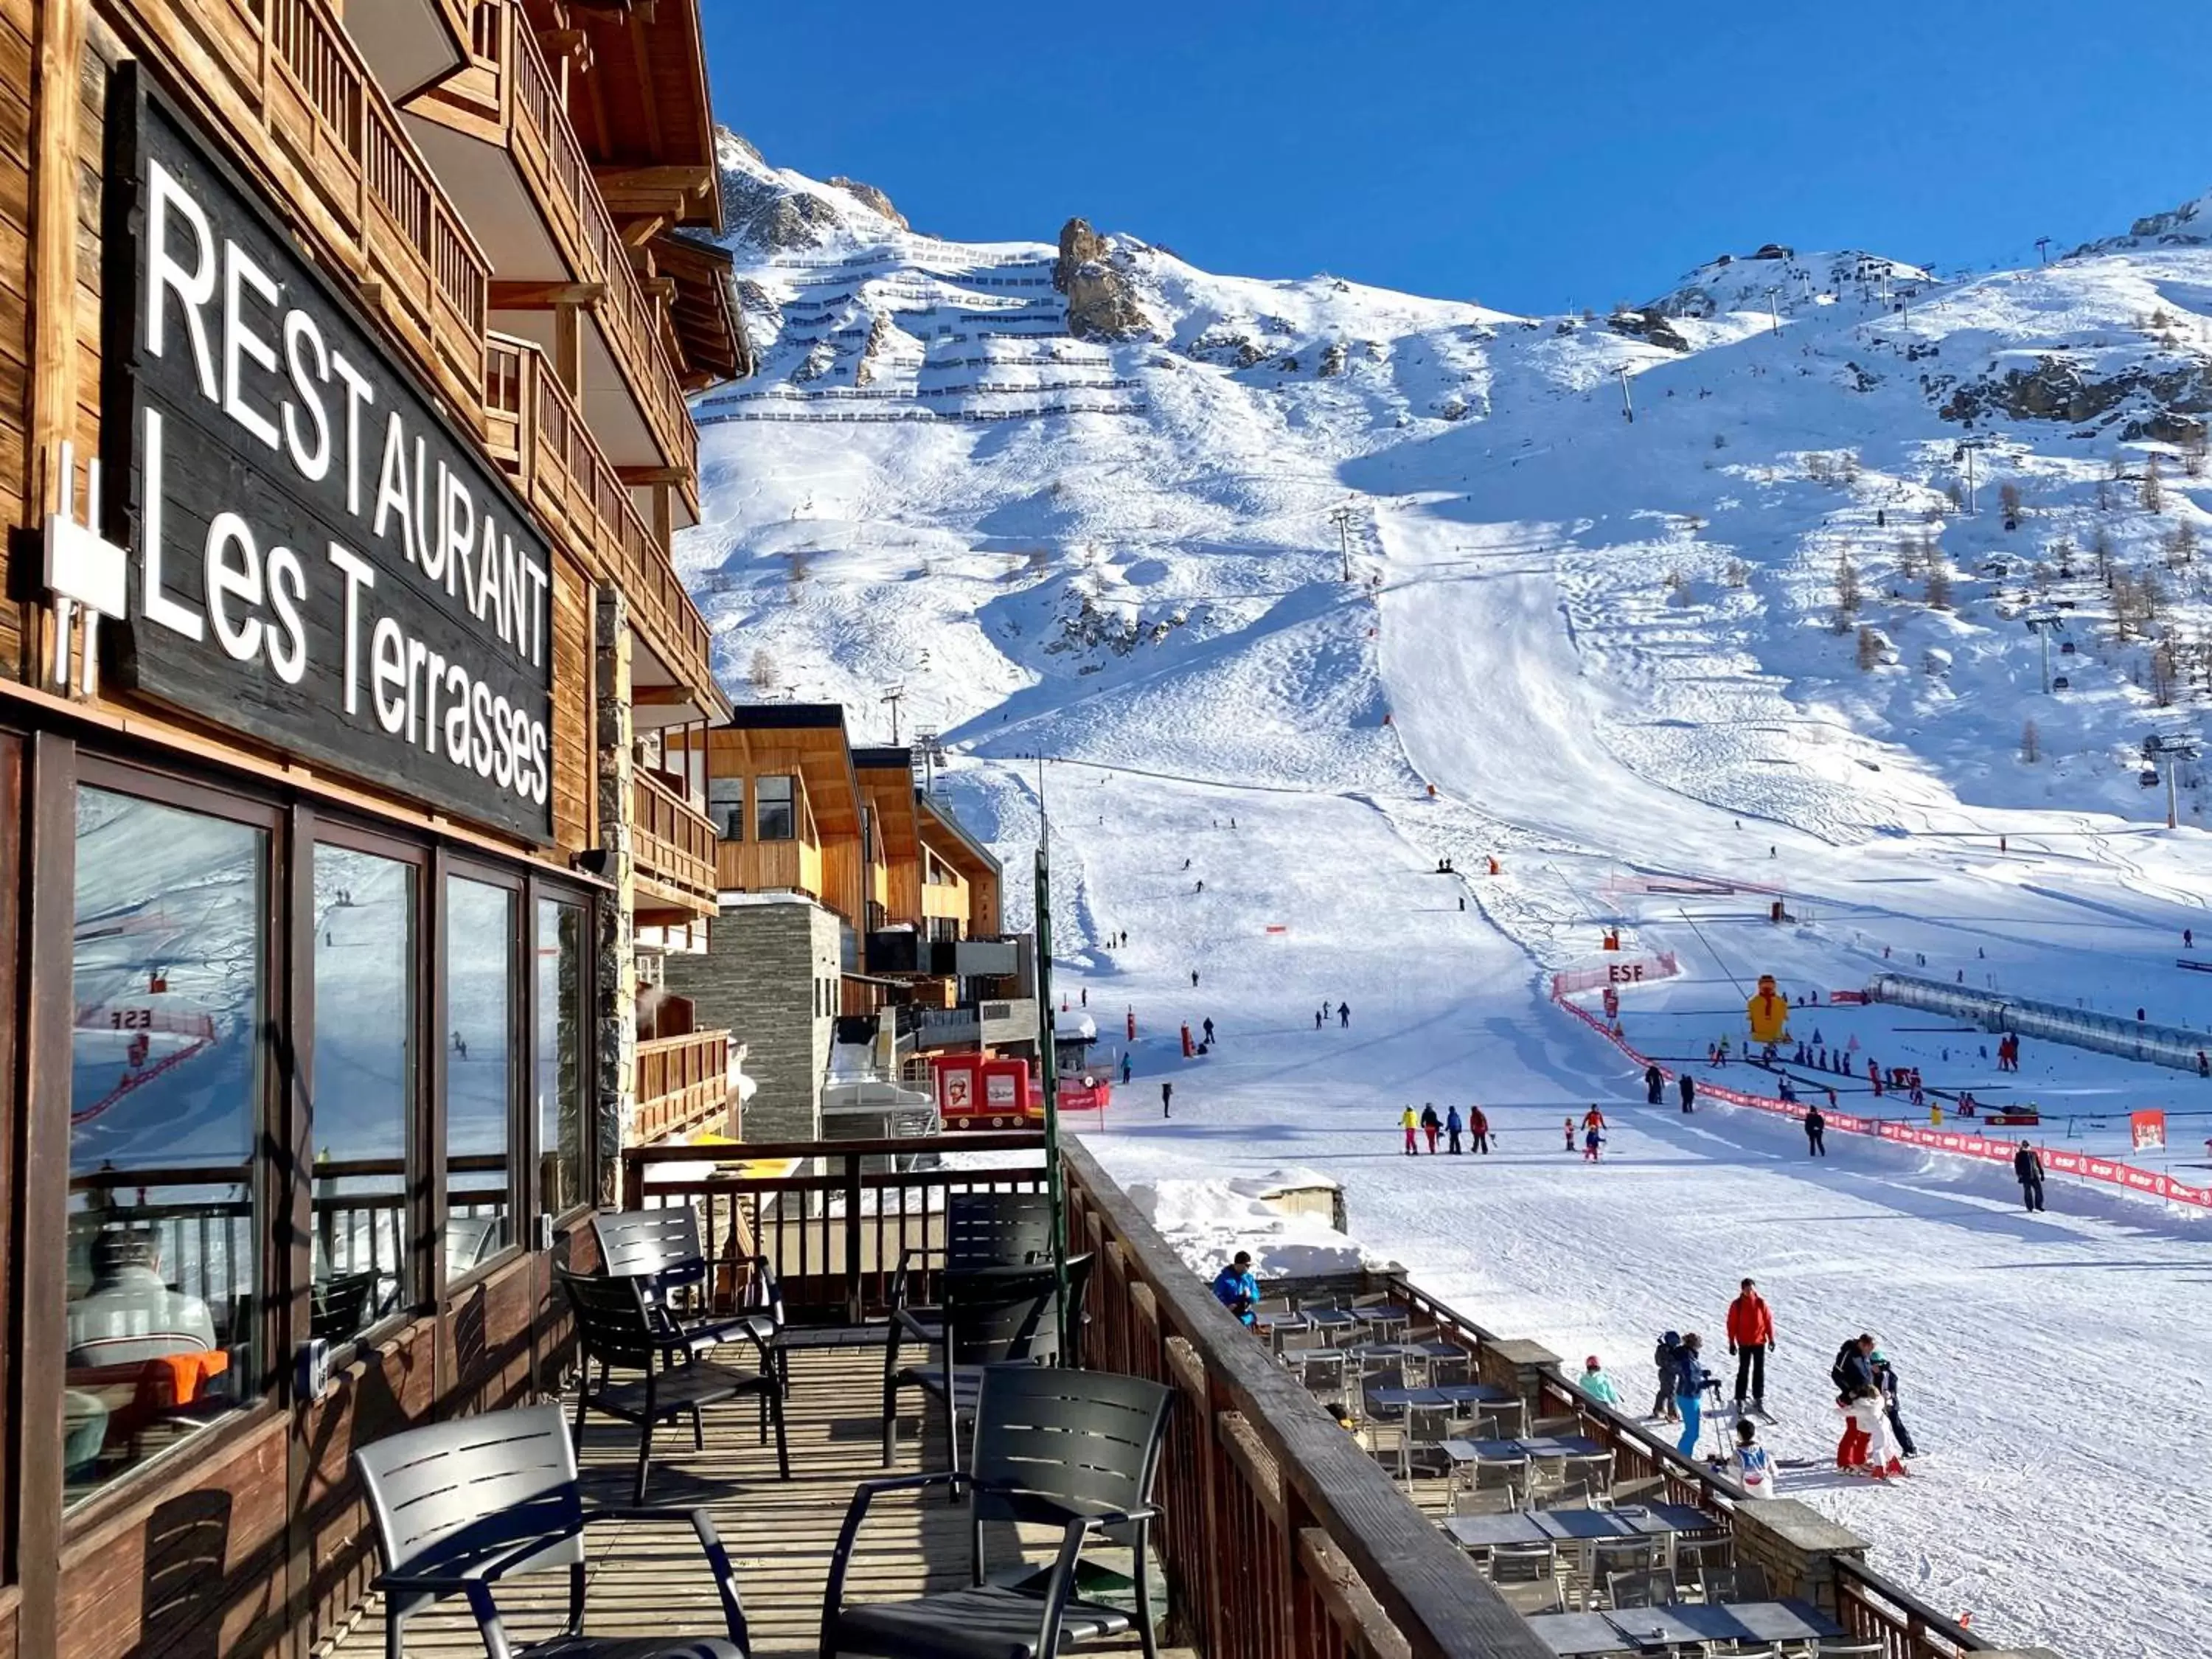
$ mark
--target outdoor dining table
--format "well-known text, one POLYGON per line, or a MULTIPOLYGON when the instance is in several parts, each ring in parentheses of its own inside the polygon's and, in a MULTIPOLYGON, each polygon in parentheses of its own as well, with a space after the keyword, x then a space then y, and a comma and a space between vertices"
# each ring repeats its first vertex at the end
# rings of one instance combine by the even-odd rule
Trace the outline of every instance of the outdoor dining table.
POLYGON ((1425 1407, 1500 1403, 1512 1397, 1508 1391, 1495 1385, 1472 1382, 1425 1388, 1380 1388, 1368 1390, 1366 1397, 1370 1406, 1386 1408, 1425 1407))
POLYGON ((1815 1607, 1800 1601, 1712 1604, 1677 1604, 1612 1611, 1604 1616, 1637 1648, 1672 1647, 1722 1641, 1801 1641, 1844 1635, 1841 1626, 1815 1607))
POLYGON ((1511 1511, 1504 1513, 1446 1516, 1442 1522, 1443 1528, 1464 1549, 1488 1549, 1500 1545, 1544 1542, 1547 1536, 1533 1512, 1511 1511))
POLYGON ((1327 1330, 1349 1328, 1360 1322, 1355 1315, 1344 1310, 1322 1309, 1304 1310, 1301 1316, 1310 1328, 1327 1330))
POLYGON ((1629 1505, 1620 1509, 1566 1508, 1529 1511, 1528 1516, 1544 1537, 1572 1548, 1577 1555, 1585 1604, 1591 1587, 1590 1545, 1602 1540, 1644 1538, 1663 1541, 1670 1554, 1674 1533, 1703 1530, 1716 1524, 1712 1517, 1692 1506, 1676 1504, 1629 1505))
POLYGON ((1353 1317, 1359 1322, 1382 1329, 1393 1326, 1409 1326, 1412 1316, 1409 1310, 1395 1304, 1381 1304, 1351 1310, 1353 1317))
POLYGON ((1593 1439, 1577 1436, 1535 1436, 1516 1438, 1486 1438, 1444 1442, 1444 1450, 1455 1462, 1516 1462, 1533 1459, 1601 1455, 1605 1449, 1593 1439))
POLYGON ((1625 1637, 1602 1613, 1565 1612, 1527 1616, 1525 1621, 1531 1631, 1555 1654, 1567 1659, 1578 1656, 1614 1655, 1636 1651, 1636 1644, 1625 1637))

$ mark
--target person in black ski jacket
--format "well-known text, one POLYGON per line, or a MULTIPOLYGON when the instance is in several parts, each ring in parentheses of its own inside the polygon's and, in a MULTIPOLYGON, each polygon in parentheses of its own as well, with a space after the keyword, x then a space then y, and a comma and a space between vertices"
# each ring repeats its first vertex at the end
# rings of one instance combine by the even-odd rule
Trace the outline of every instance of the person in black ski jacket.
POLYGON ((1881 1390, 1889 1425, 1903 1456, 1908 1458, 1917 1457, 1917 1445, 1899 1415, 1898 1380, 1894 1368, 1883 1352, 1878 1349, 1869 1357, 1877 1388, 1881 1390))
POLYGON ((2044 1195, 2045 1170, 2039 1157, 2027 1139, 2023 1139, 2014 1158, 2015 1177, 2021 1187, 2024 1206, 2028 1212, 2040 1212, 2045 1208, 2044 1195))
POLYGON ((1663 1091, 1664 1077, 1660 1068, 1655 1064, 1648 1065, 1644 1075, 1647 1093, 1647 1103, 1656 1106, 1661 1103, 1663 1091))
POLYGON ((1808 1109, 1802 1121, 1804 1129, 1808 1143, 1808 1157, 1825 1157, 1825 1118, 1816 1104, 1808 1109))
POLYGON ((1681 1112, 1687 1113, 1693 1112, 1696 1091, 1696 1085, 1691 1075, 1686 1071, 1678 1076, 1678 1091, 1681 1112))
POLYGON ((1670 1329, 1662 1334, 1655 1346, 1654 1363, 1657 1376, 1657 1384, 1650 1417, 1669 1422, 1680 1421, 1680 1413, 1675 1403, 1675 1387, 1682 1349, 1680 1334, 1670 1329))
MULTIPOLYGON (((1844 1408, 1864 1389, 1875 1388, 1872 1358, 1875 1346, 1873 1335, 1863 1333, 1846 1341, 1839 1349, 1831 1377, 1838 1390, 1838 1405, 1844 1408)), ((1836 1455, 1838 1468, 1856 1468, 1864 1465, 1869 1448, 1867 1437, 1847 1411, 1836 1455)))

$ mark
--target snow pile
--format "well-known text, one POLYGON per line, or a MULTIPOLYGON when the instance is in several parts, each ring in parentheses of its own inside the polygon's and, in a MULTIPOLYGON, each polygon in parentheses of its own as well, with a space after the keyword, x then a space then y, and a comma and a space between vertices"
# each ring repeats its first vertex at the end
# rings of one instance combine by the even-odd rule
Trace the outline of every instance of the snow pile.
POLYGON ((1388 1264, 1316 1214, 1290 1212, 1269 1200, 1289 1190, 1335 1189, 1337 1182, 1316 1171, 1278 1169, 1261 1176, 1200 1179, 1163 1179, 1129 1185, 1131 1200, 1194 1271, 1209 1279, 1240 1250, 1250 1252, 1260 1279, 1315 1277, 1350 1273, 1388 1264))

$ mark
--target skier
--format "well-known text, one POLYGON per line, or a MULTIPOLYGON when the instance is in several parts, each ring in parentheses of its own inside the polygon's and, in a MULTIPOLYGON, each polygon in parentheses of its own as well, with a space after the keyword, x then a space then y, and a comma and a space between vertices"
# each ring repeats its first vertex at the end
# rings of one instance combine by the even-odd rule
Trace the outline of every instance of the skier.
POLYGON ((1204 883, 1202 878, 1198 878, 1195 884, 1194 892, 1198 895, 1202 895, 1204 889, 1204 883))
POLYGON ((1585 1161, 1595 1162, 1599 1160, 1601 1148, 1605 1138, 1605 1120, 1596 1105, 1593 1103, 1582 1121, 1583 1134, 1583 1155, 1585 1161))
POLYGON ((1471 1104, 1468 1112, 1468 1125, 1475 1152, 1488 1156, 1492 1150, 1490 1127, 1486 1114, 1479 1104, 1471 1104))
POLYGON ((1692 1078, 1686 1071, 1678 1076, 1677 1085, 1681 1111, 1685 1114, 1693 1112, 1696 1091, 1696 1086, 1692 1078))
POLYGON ((1254 1326, 1260 1294, 1249 1253, 1240 1249, 1216 1276, 1212 1287, 1214 1297, 1247 1327, 1254 1326))
POLYGON ((1349 1018, 1349 1010, 1347 1003, 1340 1002, 1337 1010, 1340 1028, 1348 1028, 1349 1018))
POLYGON ((1171 1116, 1170 1108, 1172 1091, 1172 1081, 1163 1081, 1161 1087, 1161 1096, 1164 1120, 1171 1116))
POLYGON ((1209 1048, 1213 1045, 1215 1039, 1215 1032, 1214 1024, 1209 1016, 1202 1021, 1202 1029, 1206 1043, 1209 1048))
POLYGON ((1192 969, 1190 975, 1191 984, 1193 988, 1196 988, 1200 982, 1200 976, 1199 970, 1192 969))
POLYGON ((1426 1103, 1419 1120, 1425 1138, 1428 1153, 1434 1156, 1437 1152, 1438 1135, 1442 1127, 1442 1121, 1435 1111, 1432 1103, 1426 1103))
POLYGON ((1647 1103, 1655 1106, 1661 1103, 1664 1082, 1664 1074, 1655 1063, 1648 1065, 1644 1078, 1647 1093, 1647 1103))
POLYGON ((1889 1431, 1881 1390, 1871 1382, 1857 1389, 1843 1407, 1852 1426, 1849 1432, 1856 1436, 1856 1462, 1844 1466, 1878 1480, 1906 1474, 1889 1431))
POLYGON ((1875 1348, 1873 1335, 1863 1333, 1842 1345, 1832 1370, 1832 1380, 1838 1389, 1837 1406, 1846 1413, 1846 1425, 1837 1451, 1837 1466, 1846 1470, 1863 1466, 1869 1444, 1858 1422, 1850 1415, 1851 1405, 1862 1390, 1873 1388, 1873 1374, 1870 1357, 1875 1348))
POLYGON ((1191 861, 1190 858, 1187 857, 1182 867, 1185 871, 1188 871, 1191 867, 1191 861))
POLYGON ((1899 1415, 1898 1380, 1894 1368, 1881 1351, 1877 1350, 1869 1357, 1877 1386, 1882 1395, 1887 1421, 1903 1457, 1908 1459, 1917 1457, 1917 1445, 1899 1415))
POLYGON ((1575 1122, 1570 1116, 1563 1120, 1564 1150, 1571 1155, 1575 1150, 1575 1122))
POLYGON ((1764 1499, 1774 1497, 1778 1482, 1778 1468, 1770 1451, 1756 1443, 1756 1427, 1749 1419, 1739 1419, 1736 1426, 1736 1445, 1726 1462, 1726 1471, 1752 1499, 1764 1499))
POLYGON ((1780 1077, 1778 1085, 1778 1097, 1785 1103, 1796 1103, 1797 1097, 1791 1078, 1785 1072, 1780 1077))
POLYGON ((1403 1109, 1401 1121, 1404 1134, 1403 1152, 1409 1157, 1418 1154, 1416 1137, 1419 1121, 1413 1109, 1408 1105, 1403 1109))
POLYGON ((1325 1017, 1325 1010, 1317 1009, 1315 1015, 1315 1029, 1318 1030, 1322 1029, 1325 1017))
POLYGON ((1605 1404, 1618 1407, 1620 1403, 1617 1389, 1609 1377, 1604 1372, 1598 1357, 1593 1354, 1586 1358, 1584 1372, 1577 1381, 1582 1390, 1591 1398, 1605 1404))
POLYGON ((1675 1404, 1683 1425, 1683 1432, 1677 1443, 1677 1450, 1685 1457, 1694 1456, 1703 1417, 1704 1397, 1708 1386, 1717 1386, 1700 1357, 1701 1338, 1696 1332, 1683 1334, 1676 1358, 1674 1382, 1675 1404))
POLYGON ((1449 1152, 1453 1155, 1462 1155, 1462 1121, 1456 1104, 1448 1106, 1444 1125, 1449 1141, 1449 1152))
POLYGON ((1825 1117, 1818 1105, 1814 1104, 1809 1107, 1802 1121, 1808 1146, 1808 1157, 1825 1157, 1825 1117))
POLYGON ((1670 1330, 1664 1333, 1655 1346, 1653 1361, 1657 1375, 1657 1387, 1650 1416, 1653 1420, 1678 1421, 1680 1414, 1675 1405, 1674 1378, 1678 1358, 1681 1350, 1681 1339, 1676 1332, 1670 1330))
POLYGON ((1133 1067, 1130 1056, 1125 1052, 1121 1063, 1121 1082, 1125 1087, 1130 1083, 1133 1067))
POLYGON ((1775 1344, 1771 1310, 1758 1292, 1753 1279, 1746 1277, 1741 1283, 1739 1297, 1729 1305, 1725 1322, 1729 1352, 1738 1358, 1733 1399, 1740 1417, 1748 1400, 1751 1411, 1764 1418, 1766 1414, 1764 1401, 1765 1355, 1775 1344))
POLYGON ((2044 1193, 2045 1170, 2039 1157, 2027 1139, 2023 1138, 2013 1160, 2016 1180, 2021 1186, 2024 1206, 2028 1212, 2039 1212, 2045 1209, 2044 1193))

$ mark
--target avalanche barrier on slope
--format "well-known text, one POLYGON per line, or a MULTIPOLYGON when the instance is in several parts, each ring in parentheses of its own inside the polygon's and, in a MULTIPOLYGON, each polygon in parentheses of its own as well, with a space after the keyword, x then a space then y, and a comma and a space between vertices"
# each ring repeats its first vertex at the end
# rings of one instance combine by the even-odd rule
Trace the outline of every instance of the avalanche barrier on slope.
MULTIPOLYGON (((1830 1131, 1865 1135, 1921 1148, 1994 1163, 2008 1164, 2018 1146, 2016 1139, 1915 1125, 1823 1109, 1825 1126, 1830 1131)), ((2184 1184, 2164 1173, 2082 1152, 2053 1149, 2039 1141, 2037 1149, 2047 1174, 2071 1174, 2178 1204, 2212 1212, 2212 1188, 2184 1184)), ((1805 1115, 1806 1103, 1750 1094, 1699 1079, 1697 1086, 1698 1097, 1797 1119, 1805 1115)), ((1554 989, 1552 1002, 1595 1031, 1641 1068, 1657 1063, 1638 1051, 1598 1016, 1554 989)), ((1661 1073, 1671 1081, 1678 1073, 1662 1064, 1661 1073)))

